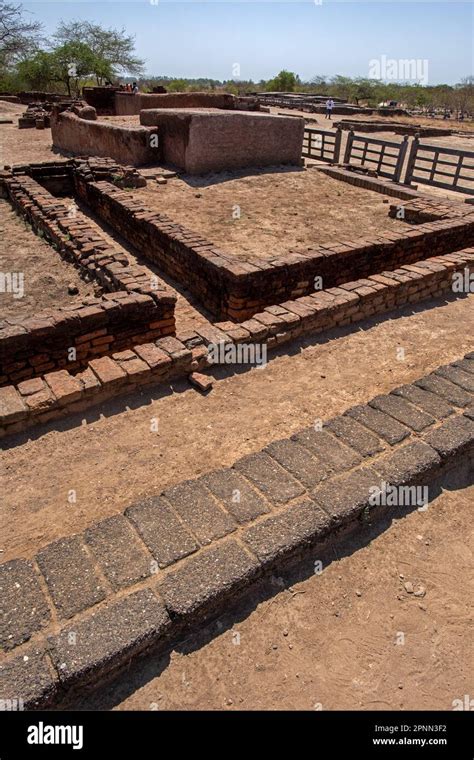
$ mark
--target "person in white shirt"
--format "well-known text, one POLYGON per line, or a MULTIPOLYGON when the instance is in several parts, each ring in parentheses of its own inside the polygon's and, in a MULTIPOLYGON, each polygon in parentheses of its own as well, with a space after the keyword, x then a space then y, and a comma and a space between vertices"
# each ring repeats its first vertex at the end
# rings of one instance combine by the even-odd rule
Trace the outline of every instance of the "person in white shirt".
POLYGON ((332 115, 332 111, 334 106, 334 102, 330 97, 326 102, 326 114, 325 118, 327 119, 331 119, 332 115))

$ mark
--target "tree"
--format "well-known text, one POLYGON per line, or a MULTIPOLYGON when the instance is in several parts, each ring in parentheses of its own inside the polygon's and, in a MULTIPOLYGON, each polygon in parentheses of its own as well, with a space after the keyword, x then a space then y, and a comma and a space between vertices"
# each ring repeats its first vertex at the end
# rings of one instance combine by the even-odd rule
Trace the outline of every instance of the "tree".
POLYGON ((294 91, 296 85, 300 83, 299 76, 286 70, 282 70, 275 78, 267 82, 267 89, 280 92, 290 92, 294 91))
POLYGON ((52 85, 62 84, 69 95, 80 95, 81 83, 99 72, 104 77, 110 77, 110 68, 108 63, 98 58, 84 42, 69 42, 51 51, 38 51, 34 56, 19 63, 17 68, 20 76, 27 85, 34 89, 47 89, 52 85))
POLYGON ((167 85, 167 90, 170 92, 185 92, 187 89, 187 81, 182 78, 178 78, 170 81, 167 85))
POLYGON ((455 90, 453 99, 456 107, 460 113, 471 113, 474 109, 474 76, 469 76, 462 79, 460 83, 456 84, 454 90, 455 90))
POLYGON ((113 75, 110 63, 96 54, 86 43, 75 41, 66 43, 54 49, 52 53, 56 80, 65 84, 68 94, 71 95, 74 89, 76 95, 80 95, 81 85, 81 80, 89 79, 94 75, 99 79, 109 78, 113 75))
POLYGON ((17 67, 17 70, 20 81, 29 89, 47 91, 52 83, 58 80, 58 74, 53 53, 44 51, 38 51, 35 55, 20 62, 17 67))
POLYGON ((107 29, 88 21, 78 20, 66 23, 62 20, 54 36, 56 42, 62 45, 75 43, 79 39, 91 50, 95 57, 98 65, 91 73, 95 76, 98 84, 102 84, 105 78, 114 78, 122 74, 131 74, 138 77, 143 73, 144 61, 135 56, 135 44, 133 36, 126 35, 125 30, 107 29))
POLYGON ((10 4, 0 0, 0 73, 7 69, 24 56, 29 54, 38 47, 42 27, 40 23, 26 17, 21 5, 10 4))

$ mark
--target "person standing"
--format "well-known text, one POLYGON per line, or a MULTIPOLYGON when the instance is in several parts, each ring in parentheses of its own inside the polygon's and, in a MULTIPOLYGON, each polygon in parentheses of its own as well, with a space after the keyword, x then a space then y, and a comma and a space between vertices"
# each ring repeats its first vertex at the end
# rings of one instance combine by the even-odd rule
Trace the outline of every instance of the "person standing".
POLYGON ((332 117, 332 111, 334 107, 334 101, 330 97, 326 102, 326 114, 325 118, 327 119, 331 119, 332 117))

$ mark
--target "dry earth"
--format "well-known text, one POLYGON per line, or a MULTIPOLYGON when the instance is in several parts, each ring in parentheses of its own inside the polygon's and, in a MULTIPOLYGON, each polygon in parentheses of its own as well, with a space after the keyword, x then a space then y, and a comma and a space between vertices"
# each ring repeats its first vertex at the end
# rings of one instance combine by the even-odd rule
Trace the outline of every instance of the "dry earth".
POLYGON ((236 615, 221 618, 200 636, 190 638, 167 658, 149 658, 83 706, 95 709, 148 710, 452 710, 454 701, 472 693, 473 646, 466 622, 472 615, 473 571, 473 544, 469 513, 474 497, 474 487, 445 491, 423 512, 413 512, 364 545, 351 540, 338 549, 320 575, 311 575, 311 561, 281 589, 271 598, 256 598, 236 615), (406 592, 405 583, 412 583, 416 594, 406 592))
POLYGON ((0 200, 0 273, 22 273, 24 293, 22 297, 16 298, 12 292, 0 292, 0 318, 11 316, 22 318, 30 317, 42 310, 71 305, 85 297, 94 294, 94 285, 85 282, 73 266, 63 261, 55 250, 45 241, 36 235, 14 211, 6 200, 0 200), (75 296, 68 293, 68 285, 76 287, 78 292, 75 296))
POLYGON ((213 242, 221 249, 247 260, 255 258, 268 259, 289 251, 310 249, 318 244, 332 244, 361 237, 373 237, 383 231, 395 232, 406 229, 405 223, 388 217, 388 201, 380 194, 350 186, 328 177, 315 169, 282 168, 275 170, 262 171, 252 174, 245 172, 224 172, 197 177, 183 175, 170 179, 166 185, 157 185, 152 181, 133 194, 143 199, 147 207, 154 208, 213 242))
POLYGON ((219 379, 210 395, 203 396, 182 382, 176 384, 174 393, 158 388, 148 394, 119 399, 87 413, 23 434, 3 453, 0 480, 3 560, 18 556, 30 556, 53 539, 79 531, 99 519, 115 514, 143 496, 153 494, 186 478, 192 478, 216 468, 234 463, 238 458, 313 423, 344 411, 352 404, 364 402, 403 383, 415 380, 441 364, 455 360, 473 348, 474 320, 474 295, 460 300, 404 309, 401 317, 375 320, 355 329, 331 335, 312 346, 301 343, 285 348, 264 368, 228 375, 221 369, 215 369, 219 379), (67 500, 70 488, 77 492, 77 502, 71 505, 67 500), (405 350, 405 360, 396 359, 399 347, 405 350), (151 421, 158 419, 158 433, 151 431, 151 421))

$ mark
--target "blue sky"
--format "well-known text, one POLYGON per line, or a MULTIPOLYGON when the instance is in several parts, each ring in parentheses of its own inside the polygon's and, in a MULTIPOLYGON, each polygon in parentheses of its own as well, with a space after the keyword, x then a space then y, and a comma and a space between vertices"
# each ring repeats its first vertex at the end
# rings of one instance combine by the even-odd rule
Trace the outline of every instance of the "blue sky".
POLYGON ((453 83, 473 73, 474 3, 443 0, 415 3, 403 0, 371 2, 323 0, 320 6, 312 0, 304 2, 253 1, 227 2, 220 0, 204 3, 196 1, 158 0, 157 4, 140 0, 96 2, 53 0, 49 2, 26 2, 23 7, 44 23, 47 32, 52 34, 59 20, 89 19, 108 27, 125 27, 128 33, 135 35, 138 55, 146 60, 147 74, 190 77, 233 78, 233 65, 239 63, 241 79, 268 79, 283 68, 294 71, 306 80, 318 74, 357 76, 368 76, 370 61, 384 55, 393 59, 418 59, 428 61, 428 84, 453 83))

